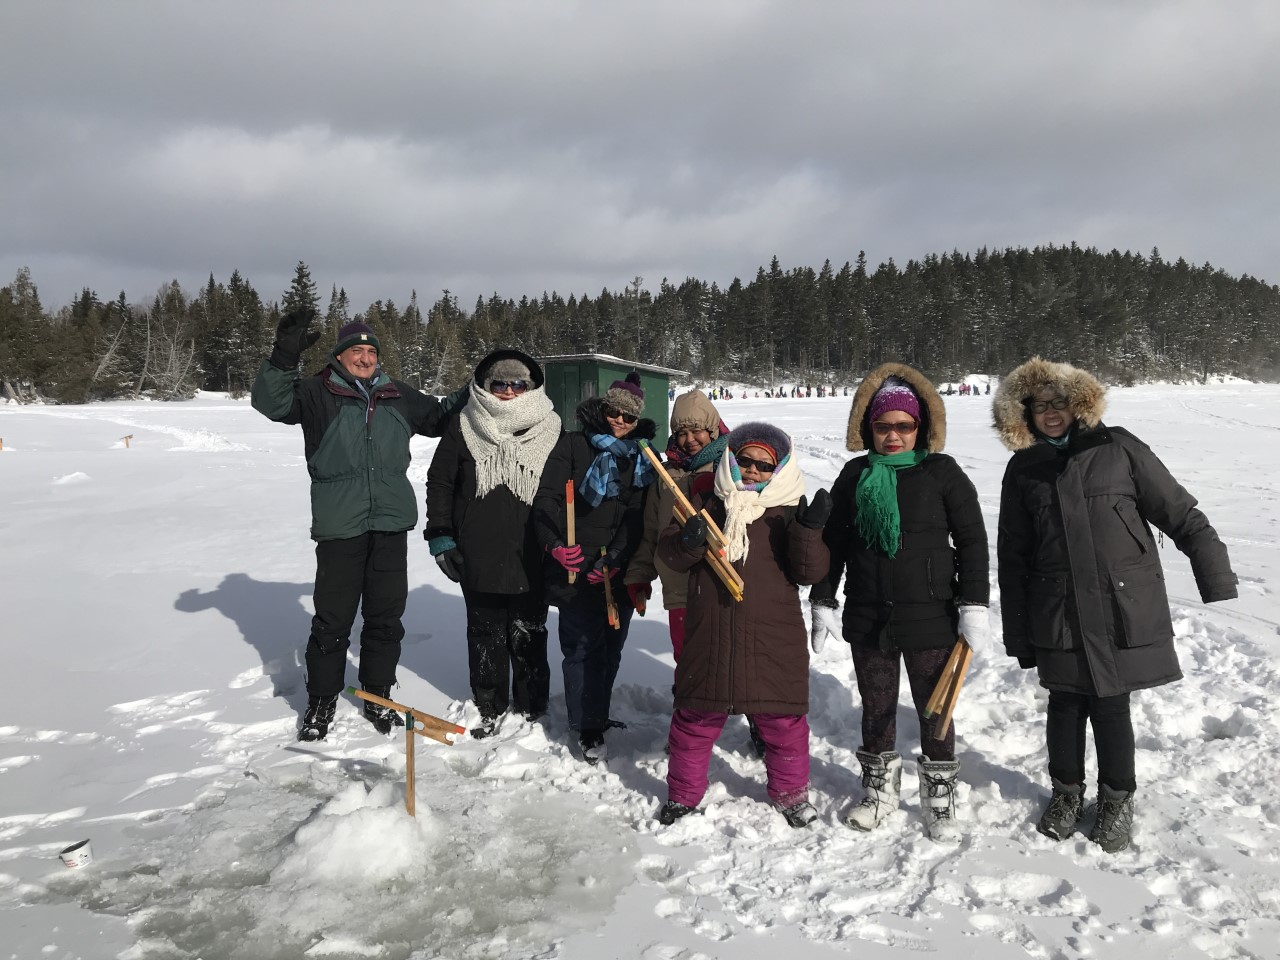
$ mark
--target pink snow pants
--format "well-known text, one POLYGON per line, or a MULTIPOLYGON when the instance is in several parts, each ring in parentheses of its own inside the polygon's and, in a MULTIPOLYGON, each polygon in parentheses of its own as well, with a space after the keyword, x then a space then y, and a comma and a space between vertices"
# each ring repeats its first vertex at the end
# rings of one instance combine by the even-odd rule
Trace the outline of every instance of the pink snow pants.
MULTIPOLYGON (((709 763, 713 747, 728 718, 728 713, 677 709, 672 716, 669 737, 668 799, 687 806, 697 806, 707 790, 709 763)), ((806 716, 801 715, 753 714, 753 718, 767 747, 764 762, 766 768, 768 797, 780 806, 785 807, 807 799, 810 772, 809 729, 806 716)))

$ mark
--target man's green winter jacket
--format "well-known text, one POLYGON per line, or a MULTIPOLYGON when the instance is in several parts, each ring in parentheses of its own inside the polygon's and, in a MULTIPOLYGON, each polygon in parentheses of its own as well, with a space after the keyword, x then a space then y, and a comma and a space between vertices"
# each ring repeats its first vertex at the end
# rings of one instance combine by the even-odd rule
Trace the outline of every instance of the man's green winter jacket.
POLYGON ((312 523, 311 536, 316 541, 352 538, 368 532, 398 532, 413 529, 418 519, 417 501, 407 476, 410 438, 415 434, 438 437, 448 423, 448 414, 465 399, 465 391, 454 394, 442 401, 379 373, 367 391, 334 360, 318 375, 301 377, 296 370, 281 369, 264 360, 252 390, 252 407, 273 421, 303 426, 305 455, 311 479, 312 523))

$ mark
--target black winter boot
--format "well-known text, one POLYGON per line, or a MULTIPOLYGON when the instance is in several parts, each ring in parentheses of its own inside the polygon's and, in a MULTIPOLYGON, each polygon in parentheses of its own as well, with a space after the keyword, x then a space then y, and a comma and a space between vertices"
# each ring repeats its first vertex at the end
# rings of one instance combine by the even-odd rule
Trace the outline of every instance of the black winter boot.
POLYGON ((598 764, 607 757, 607 748, 605 743, 603 729, 582 730, 579 737, 579 745, 582 752, 582 759, 587 763, 594 766, 598 764))
POLYGON ((337 695, 327 696, 311 695, 299 729, 298 740, 307 742, 320 741, 326 738, 329 727, 333 722, 338 698, 337 695))
POLYGON ((1072 835, 1083 815, 1084 805, 1084 784, 1066 784, 1052 777, 1052 796, 1048 806, 1040 818, 1036 826, 1037 831, 1055 840, 1062 840, 1072 835))
POLYGON ((702 812, 698 807, 684 805, 668 799, 660 810, 657 819, 663 825, 672 825, 677 820, 688 815, 702 812))
POLYGON ((1131 841, 1133 820, 1135 815, 1133 793, 1114 789, 1106 784, 1100 784, 1096 821, 1088 839, 1098 844, 1105 852, 1114 853, 1126 849, 1131 841))
POLYGON ((750 739, 756 754, 758 758, 764 759, 767 747, 765 742, 753 717, 748 716, 747 719, 749 729, 750 739))
MULTIPOLYGON (((403 727, 405 723, 403 717, 396 711, 390 708, 379 705, 366 700, 363 704, 363 714, 380 734, 389 735, 396 726, 403 727)), ((368 693, 386 699, 390 699, 391 686, 377 686, 363 685, 362 689, 368 693)))
POLYGON ((481 713, 479 720, 470 730, 471 737, 475 739, 484 739, 494 734, 497 730, 502 718, 502 714, 496 715, 488 715, 481 713))

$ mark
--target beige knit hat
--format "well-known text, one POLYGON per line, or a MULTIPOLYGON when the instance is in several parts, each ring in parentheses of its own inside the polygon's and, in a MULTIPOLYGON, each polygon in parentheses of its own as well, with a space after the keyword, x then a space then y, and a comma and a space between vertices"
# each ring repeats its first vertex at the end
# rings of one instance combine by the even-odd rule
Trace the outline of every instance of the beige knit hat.
POLYGON ((671 434, 685 428, 706 429, 713 439, 719 436, 720 415, 710 399, 701 390, 693 389, 676 398, 673 404, 670 422, 671 434))

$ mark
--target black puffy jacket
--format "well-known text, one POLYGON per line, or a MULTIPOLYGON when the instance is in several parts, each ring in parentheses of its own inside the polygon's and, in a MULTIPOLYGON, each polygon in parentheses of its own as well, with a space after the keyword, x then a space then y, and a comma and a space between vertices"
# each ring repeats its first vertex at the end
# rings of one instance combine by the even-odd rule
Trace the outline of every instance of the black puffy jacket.
POLYGON ((989 595, 988 543, 976 489, 951 456, 932 453, 919 463, 896 474, 902 540, 894 558, 867 543, 856 528, 857 512, 855 496, 858 480, 869 464, 866 455, 849 461, 831 488, 834 508, 823 534, 832 556, 831 572, 825 584, 815 587, 810 599, 833 598, 842 574, 846 576, 843 624, 844 639, 852 645, 877 646, 882 649, 906 651, 940 648, 956 643, 958 604, 987 604, 989 595))
MULTIPOLYGON (((603 610, 603 585, 587 583, 585 574, 600 557, 602 547, 608 552, 618 573, 613 582, 615 590, 622 591, 627 565, 643 535, 643 507, 646 490, 634 486, 635 458, 624 458, 619 461, 620 494, 615 498, 606 498, 593 508, 579 490, 598 452, 589 439, 590 434, 609 433, 602 409, 603 399, 594 396, 582 402, 575 412, 584 429, 564 434, 548 459, 533 507, 535 535, 544 551, 567 542, 566 482, 572 478, 575 492, 575 536, 583 551, 584 563, 575 583, 569 584, 566 570, 547 552, 544 561, 544 576, 548 603, 557 606, 567 603, 581 590, 595 590, 601 593, 603 610)), ((625 440, 653 440, 657 427, 651 419, 641 419, 625 440)))

